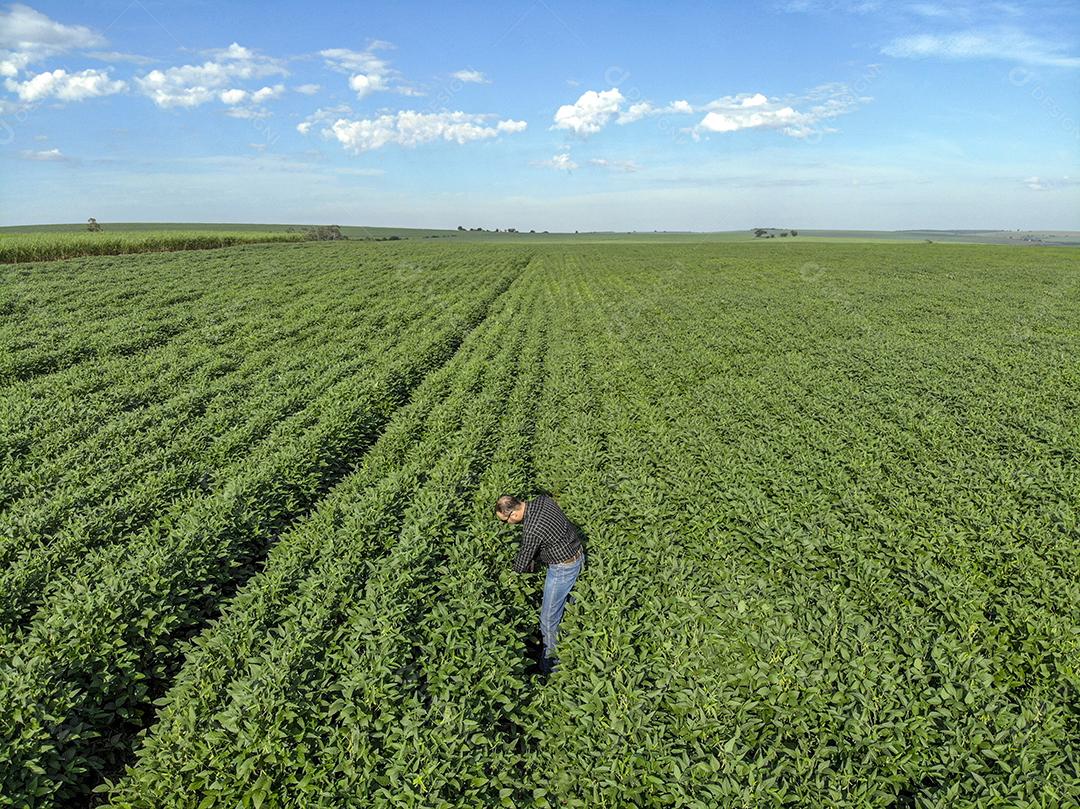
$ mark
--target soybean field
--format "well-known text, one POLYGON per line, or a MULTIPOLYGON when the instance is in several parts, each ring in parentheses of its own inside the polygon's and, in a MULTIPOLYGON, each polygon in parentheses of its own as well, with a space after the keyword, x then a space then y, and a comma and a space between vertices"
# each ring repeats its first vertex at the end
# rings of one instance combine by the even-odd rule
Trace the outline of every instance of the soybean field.
POLYGON ((297 242, 0 265, 0 806, 267 807, 1076 807, 1080 795, 1080 263, 1072 248, 920 243, 451 243, 297 242), (587 562, 559 631, 559 668, 544 682, 528 674, 544 577, 509 570, 519 536, 492 516, 496 496, 550 491, 585 536, 587 562))

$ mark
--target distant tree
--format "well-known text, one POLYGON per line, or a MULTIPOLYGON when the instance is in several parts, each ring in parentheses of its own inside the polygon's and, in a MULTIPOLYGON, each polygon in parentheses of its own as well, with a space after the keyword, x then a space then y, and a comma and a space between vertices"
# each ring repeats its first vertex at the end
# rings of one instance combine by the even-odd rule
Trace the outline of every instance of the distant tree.
POLYGON ((781 231, 779 234, 780 237, 786 237, 789 235, 787 231, 781 231))
POLYGON ((456 227, 458 231, 463 231, 467 230, 462 226, 460 225, 456 227))
POLYGON ((755 228, 753 231, 755 239, 767 235, 767 230, 763 228, 755 228))
POLYGON ((793 237, 798 235, 798 232, 795 230, 791 230, 791 236, 793 236, 793 237))
POLYGON ((95 218, 92 217, 87 220, 87 230, 91 232, 98 232, 102 231, 102 228, 95 218))
POLYGON ((518 232, 516 228, 507 228, 506 231, 508 233, 516 233, 518 232))
POLYGON ((315 226, 307 228, 304 232, 305 240, 323 241, 344 240, 348 238, 341 231, 340 226, 334 225, 327 226, 315 226))
POLYGON ((536 233, 535 229, 530 229, 529 233, 531 234, 535 234, 536 233))

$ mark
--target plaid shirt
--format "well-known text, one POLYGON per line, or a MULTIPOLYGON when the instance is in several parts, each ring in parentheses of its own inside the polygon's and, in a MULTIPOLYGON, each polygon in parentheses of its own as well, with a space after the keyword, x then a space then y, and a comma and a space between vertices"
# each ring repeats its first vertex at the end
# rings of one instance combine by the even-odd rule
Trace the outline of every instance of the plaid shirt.
POLYGON ((520 573, 535 572, 537 557, 546 564, 568 561, 576 557, 581 548, 581 541, 577 529, 566 517, 554 500, 546 495, 540 495, 526 503, 520 548, 512 564, 513 570, 520 573))

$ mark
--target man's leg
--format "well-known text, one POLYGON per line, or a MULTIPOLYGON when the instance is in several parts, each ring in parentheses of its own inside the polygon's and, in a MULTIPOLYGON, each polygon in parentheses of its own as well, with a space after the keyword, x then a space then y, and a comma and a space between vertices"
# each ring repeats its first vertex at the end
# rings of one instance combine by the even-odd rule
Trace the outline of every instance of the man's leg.
POLYGON ((554 654, 559 624, 564 613, 567 598, 580 572, 583 559, 570 564, 549 565, 544 591, 544 595, 541 611, 541 631, 544 641, 543 656, 541 660, 541 670, 547 672, 551 670, 557 661, 554 654))
MULTIPOLYGON (((575 601, 574 594, 571 592, 566 599, 566 604, 573 604, 575 601)), ((585 556, 583 549, 582 554, 581 566, 579 568, 578 575, 579 575, 584 566, 585 556)))
POLYGON ((540 626, 543 644, 540 651, 539 668, 544 673, 549 673, 549 650, 554 647, 555 640, 554 635, 557 631, 556 611, 555 607, 558 587, 557 582, 557 572, 554 567, 549 565, 547 571, 540 614, 540 626))

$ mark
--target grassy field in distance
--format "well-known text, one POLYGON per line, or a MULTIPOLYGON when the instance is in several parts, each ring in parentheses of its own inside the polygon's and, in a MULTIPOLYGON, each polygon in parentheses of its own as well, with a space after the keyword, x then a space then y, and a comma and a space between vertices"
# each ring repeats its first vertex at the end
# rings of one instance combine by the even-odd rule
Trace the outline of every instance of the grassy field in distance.
MULTIPOLYGON (((754 237, 750 230, 712 231, 626 231, 539 232, 494 230, 473 231, 467 230, 341 225, 342 233, 352 239, 385 239, 395 236, 401 239, 421 239, 452 238, 459 241, 506 242, 523 240, 548 243, 656 242, 661 243, 733 242, 776 241, 754 237)), ((935 229, 889 231, 829 229, 796 229, 796 241, 888 242, 900 241, 1030 245, 1080 246, 1080 231, 962 230, 935 229)), ((102 223, 103 232, 108 234, 175 231, 284 232, 312 227, 306 224, 230 223, 102 223)), ((0 226, 0 241, 5 236, 19 234, 87 232, 84 223, 0 226)), ((786 228, 768 228, 780 238, 779 233, 786 228)))

